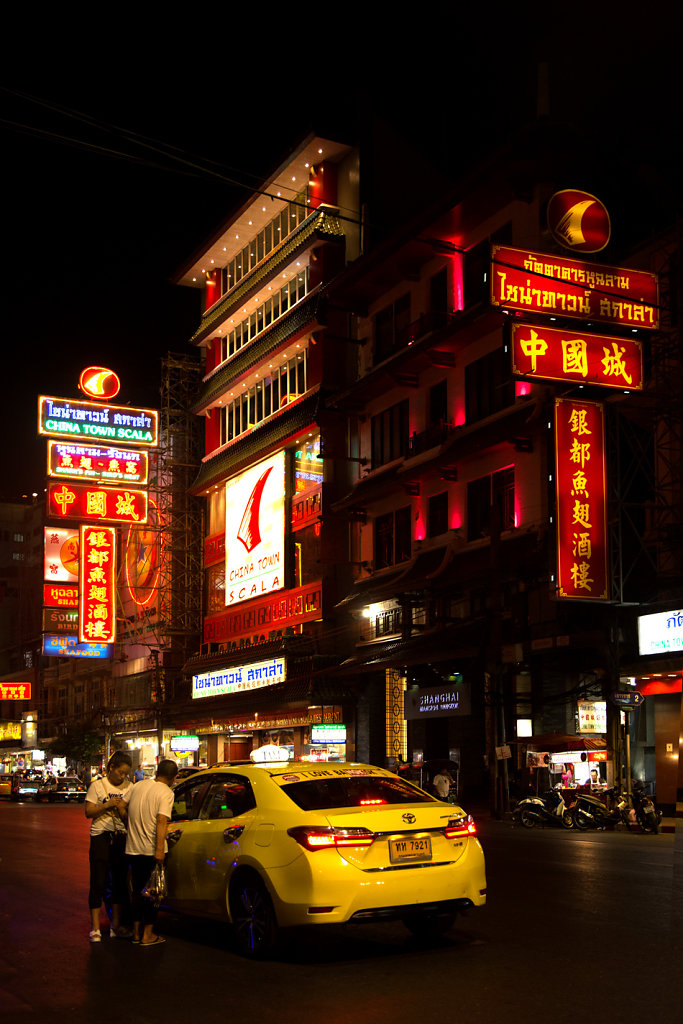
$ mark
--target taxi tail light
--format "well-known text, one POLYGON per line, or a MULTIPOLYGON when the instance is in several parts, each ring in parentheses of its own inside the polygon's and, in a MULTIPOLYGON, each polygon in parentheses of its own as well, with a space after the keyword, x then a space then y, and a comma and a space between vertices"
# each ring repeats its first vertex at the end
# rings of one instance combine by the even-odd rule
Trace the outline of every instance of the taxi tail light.
POLYGON ((477 831, 476 824, 470 814, 465 817, 452 819, 444 829, 444 836, 449 839, 459 837, 477 836, 477 831))
POLYGON ((374 842, 375 834, 366 828, 346 829, 331 827, 310 827, 301 826, 288 829, 288 834, 310 853, 323 849, 346 847, 368 847, 374 842))

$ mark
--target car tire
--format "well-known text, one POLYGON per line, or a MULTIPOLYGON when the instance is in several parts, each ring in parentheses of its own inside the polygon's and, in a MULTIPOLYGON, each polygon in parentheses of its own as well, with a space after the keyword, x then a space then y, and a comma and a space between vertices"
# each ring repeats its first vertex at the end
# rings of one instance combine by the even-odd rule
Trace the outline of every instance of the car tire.
POLYGON ((416 914, 407 916, 402 920, 405 927, 416 937, 422 939, 430 939, 440 937, 453 926, 457 915, 455 912, 446 912, 442 913, 416 914))
POLYGON ((233 932, 238 950, 242 955, 254 959, 264 958, 274 950, 278 925, 270 896, 264 884, 256 874, 248 873, 233 881, 230 887, 229 901, 233 932))

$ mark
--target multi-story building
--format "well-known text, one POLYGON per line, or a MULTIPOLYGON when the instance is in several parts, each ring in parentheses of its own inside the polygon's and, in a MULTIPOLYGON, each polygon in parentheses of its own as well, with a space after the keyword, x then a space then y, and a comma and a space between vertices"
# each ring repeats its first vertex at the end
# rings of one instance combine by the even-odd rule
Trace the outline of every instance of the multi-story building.
MULTIPOLYGON (((527 322, 533 339, 543 325, 590 333, 601 329, 586 315, 577 322, 561 304, 527 315, 491 298, 491 277, 511 276, 496 247, 515 247, 523 253, 563 253, 544 225, 547 200, 563 183, 548 162, 532 154, 528 139, 522 161, 509 152, 353 264, 330 289, 330 302, 347 310, 359 353, 357 380, 333 398, 333 407, 351 418, 351 452, 360 468, 354 486, 333 510, 349 517, 354 584, 342 600, 357 622, 355 650, 342 669, 366 679, 366 699, 376 706, 370 754, 384 758, 450 760, 459 766, 462 786, 469 791, 507 792, 509 776, 524 777, 527 749, 567 752, 567 758, 606 758, 610 778, 620 756, 614 711, 595 736, 578 733, 578 701, 602 701, 619 686, 617 604, 637 596, 643 573, 636 573, 624 590, 617 524, 624 518, 619 496, 627 471, 616 462, 620 421, 626 409, 637 410, 641 395, 596 385, 595 379, 555 380, 553 374, 513 373, 511 335, 513 323, 527 322), (558 582, 555 399, 587 399, 604 404, 607 432, 612 557, 601 594, 590 593, 592 579, 569 600, 558 582)), ((648 331, 625 325, 609 327, 618 339, 644 339, 648 331)), ((588 546, 586 529, 574 542, 588 546)), ((556 289, 551 268, 548 284, 535 286, 556 289)))
POLYGON ((355 751, 355 703, 346 689, 323 669, 340 661, 345 652, 336 605, 348 586, 346 523, 330 510, 349 484, 345 417, 326 405, 326 395, 347 380, 354 367, 355 345, 334 329, 335 313, 325 302, 325 286, 361 250, 357 153, 353 148, 311 136, 250 196, 178 275, 178 283, 200 288, 204 296, 204 314, 191 342, 202 350, 205 360, 203 387, 194 408, 205 426, 205 455, 191 491, 204 499, 204 613, 201 651, 186 666, 193 679, 192 704, 182 723, 200 736, 200 760, 236 759, 269 742, 288 746, 296 756, 325 756, 326 746, 316 742, 334 734, 336 753, 355 751))

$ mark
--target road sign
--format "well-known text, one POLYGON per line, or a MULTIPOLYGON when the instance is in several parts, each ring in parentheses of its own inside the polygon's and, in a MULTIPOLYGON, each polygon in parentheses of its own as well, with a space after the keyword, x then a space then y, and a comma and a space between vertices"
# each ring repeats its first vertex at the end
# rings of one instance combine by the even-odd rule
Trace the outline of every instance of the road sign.
POLYGON ((637 691, 629 692, 617 692, 611 695, 611 700, 616 706, 627 710, 639 707, 642 705, 645 699, 644 695, 637 691))

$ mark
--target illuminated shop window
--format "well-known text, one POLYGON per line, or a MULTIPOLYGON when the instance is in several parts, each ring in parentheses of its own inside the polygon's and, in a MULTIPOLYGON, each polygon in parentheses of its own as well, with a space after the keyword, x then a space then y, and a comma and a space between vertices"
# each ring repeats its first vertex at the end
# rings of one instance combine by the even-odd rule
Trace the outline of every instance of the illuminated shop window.
POLYGON ((224 362, 253 340, 274 322, 283 316, 310 292, 310 277, 309 268, 305 267, 272 295, 250 315, 242 320, 221 339, 221 350, 220 363, 224 362))
POLYGON ((244 391, 242 395, 228 403, 220 409, 220 446, 246 433, 259 423, 274 415, 287 405, 304 394, 307 389, 307 350, 304 351, 282 363, 279 369, 274 368, 263 379, 244 391))
POLYGON ((235 286, 305 220, 310 213, 307 191, 304 190, 266 225, 222 270, 222 295, 226 294, 235 286))

